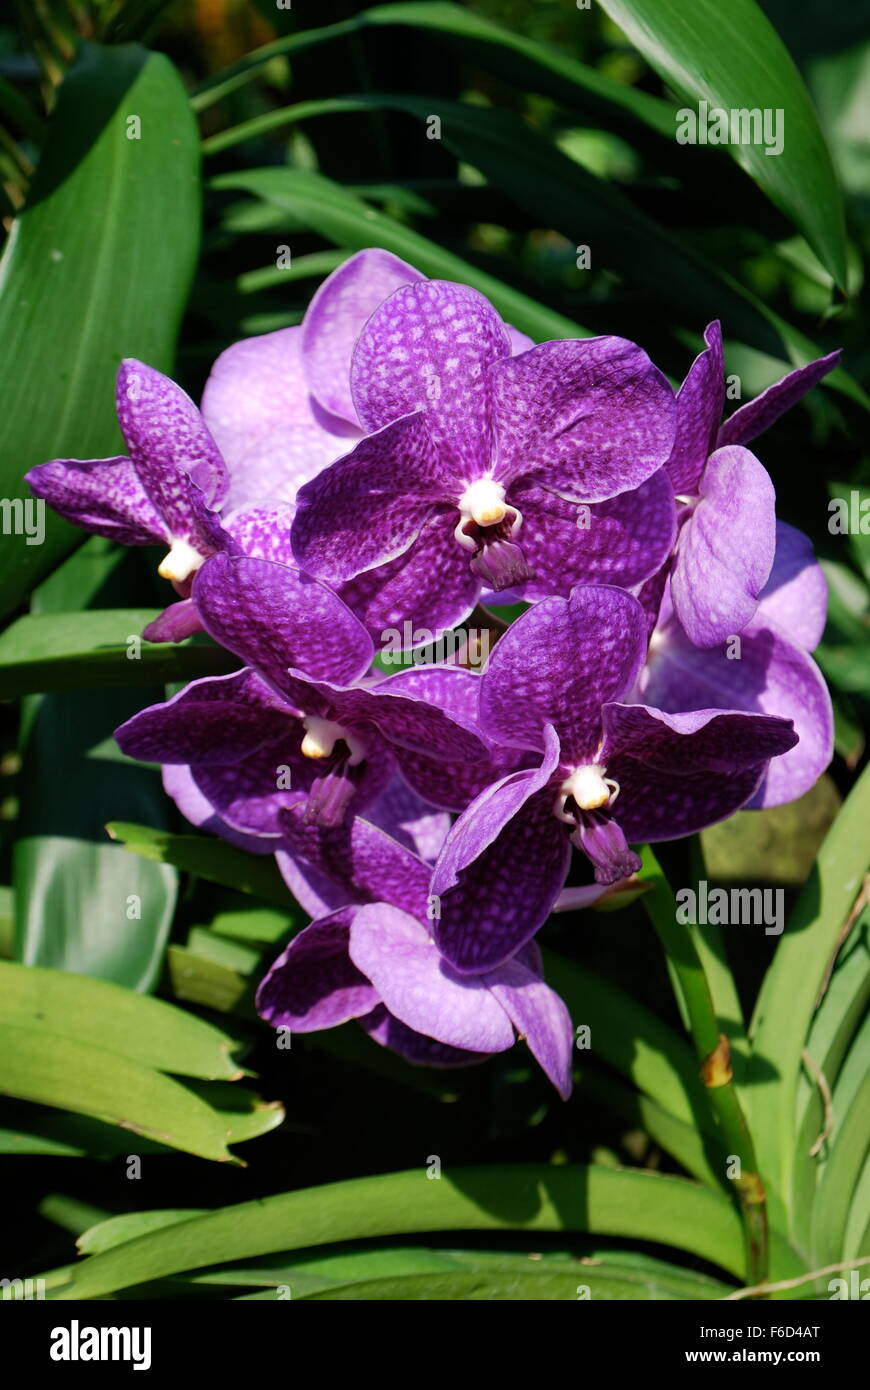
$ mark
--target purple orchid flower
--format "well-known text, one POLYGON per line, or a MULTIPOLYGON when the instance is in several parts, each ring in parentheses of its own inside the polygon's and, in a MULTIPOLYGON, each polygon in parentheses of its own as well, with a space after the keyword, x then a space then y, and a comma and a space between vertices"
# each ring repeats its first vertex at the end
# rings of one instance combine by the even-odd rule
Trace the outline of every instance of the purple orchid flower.
POLYGON ((459 974, 438 954, 427 926, 430 867, 377 828, 358 818, 337 830, 322 830, 307 824, 299 812, 283 812, 281 819, 291 856, 348 896, 345 904, 300 932, 273 965, 257 991, 257 1009, 270 1024, 300 1032, 316 1031, 356 1019, 370 1036, 414 1062, 437 1066, 469 1065, 512 1047, 518 1033, 564 1099, 570 1094, 573 1027, 564 1003, 543 981, 539 952, 533 943, 506 965, 472 978, 459 974))
POLYGON ((692 644, 710 648, 741 632, 753 617, 773 563, 776 544, 775 496, 772 482, 760 461, 746 447, 838 364, 841 353, 834 352, 788 374, 721 423, 726 398, 721 327, 716 320, 705 329, 705 349, 697 356, 676 398, 676 440, 666 468, 678 498, 684 503, 678 540, 669 572, 673 610, 692 644))
POLYGON ((539 767, 511 773, 485 790, 457 820, 447 837, 433 873, 432 892, 441 898, 441 918, 435 925, 437 947, 456 969, 470 973, 492 969, 509 959, 543 924, 565 882, 572 844, 591 860, 598 884, 611 884, 639 869, 640 860, 627 843, 683 837, 733 813, 754 794, 770 760, 797 742, 790 719, 709 708, 671 714, 650 706, 622 702, 635 685, 646 657, 646 614, 636 598, 610 586, 579 586, 568 599, 546 599, 518 619, 497 644, 480 687, 479 720, 488 737, 539 753, 539 767))
POLYGON ((248 557, 215 555, 202 568, 196 584, 196 603, 207 629, 218 642, 248 663, 243 670, 226 677, 196 681, 166 703, 140 712, 119 729, 115 735, 124 753, 151 761, 189 766, 198 790, 211 805, 219 820, 246 834, 276 837, 278 810, 303 802, 307 818, 320 825, 336 825, 383 793, 393 776, 397 748, 453 760, 487 760, 487 747, 469 722, 394 688, 390 677, 376 684, 364 684, 374 649, 362 625, 331 590, 288 566, 248 557))
POLYGON ((668 712, 701 705, 777 715, 792 719, 799 741, 796 746, 773 760, 746 809, 760 809, 793 801, 811 788, 828 766, 833 755, 833 711, 826 683, 809 653, 818 644, 825 624, 827 597, 825 578, 808 538, 783 522, 778 522, 776 555, 770 576, 760 595, 756 614, 737 637, 715 648, 699 648, 692 643, 674 617, 667 591, 651 641, 648 662, 638 686, 641 697, 668 712))
POLYGON ((368 437, 299 490, 292 540, 299 565, 334 586, 352 580, 347 599, 374 633, 411 616, 435 631, 456 626, 471 612, 484 584, 495 591, 523 585, 527 598, 567 593, 578 580, 591 577, 632 584, 653 573, 671 547, 674 525, 673 498, 660 471, 672 449, 674 401, 669 385, 640 348, 620 338, 548 342, 512 357, 508 330, 486 298, 467 286, 424 280, 398 289, 373 313, 355 344, 350 379, 353 402, 368 437))

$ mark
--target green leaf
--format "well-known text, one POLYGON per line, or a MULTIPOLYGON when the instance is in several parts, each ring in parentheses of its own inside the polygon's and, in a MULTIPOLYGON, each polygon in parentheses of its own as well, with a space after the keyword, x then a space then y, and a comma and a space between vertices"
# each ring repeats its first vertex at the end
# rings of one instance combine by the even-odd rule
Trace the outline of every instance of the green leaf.
POLYGON ((828 1158, 820 1170, 817 1193, 813 1210, 812 1255, 822 1264, 842 1259, 849 1211, 870 1146, 870 1072, 867 1068, 868 1046, 870 1042, 870 1019, 856 1037, 833 1092, 834 1129, 831 1137, 828 1158))
POLYGON ((847 288, 846 242, 842 200, 830 156, 806 87, 788 52, 755 0, 730 0, 726 7, 718 0, 649 0, 601 0, 602 7, 677 94, 694 105, 702 100, 724 111, 761 109, 782 113, 783 148, 774 156, 763 142, 727 146, 734 158, 802 232, 841 289, 847 288))
POLYGON ((243 1072, 230 1056, 238 1044, 216 1027, 164 1001, 140 995, 105 981, 43 968, 0 962, 0 1023, 15 1023, 46 1031, 47 1035, 64 1034, 79 1042, 106 1049, 146 1067, 203 1079, 237 1079, 243 1072))
POLYGON ((260 855, 249 853, 216 838, 197 835, 179 835, 137 824, 114 822, 106 826, 108 834, 127 849, 148 859, 171 865, 214 882, 252 894, 291 911, 292 899, 271 855, 260 855))
MULTIPOLYGON (((183 1086, 161 1073, 106 1050, 102 1044, 94 1046, 38 1026, 6 1021, 0 1023, 0 1047, 3 1057, 0 1093, 88 1115, 193 1155, 219 1161, 236 1161, 226 1148, 225 1119, 183 1086)), ((136 1139, 131 1137, 130 1148, 135 1152, 136 1139)))
POLYGON ((205 1265, 348 1240, 430 1231, 507 1229, 599 1233, 665 1244, 689 1251, 735 1274, 742 1266, 740 1221, 728 1200, 685 1180, 628 1170, 567 1166, 520 1165, 456 1170, 431 1183, 423 1170, 355 1180, 274 1196, 212 1212, 137 1238, 82 1262, 72 1273, 71 1281, 54 1295, 63 1301, 95 1298, 148 1281, 205 1265))
MULTIPOLYGON (((100 457, 120 452, 113 397, 114 376, 121 357, 135 356, 162 370, 170 370, 176 332, 196 260, 199 232, 198 141, 182 82, 167 57, 131 45, 109 50, 85 43, 62 85, 27 204, 15 223, 0 269, 0 337, 5 355, 3 412, 0 422, 0 493, 12 501, 30 498, 21 477, 29 467, 54 457, 100 457), (134 115, 141 123, 140 138, 129 138, 134 115)), ((27 535, 7 536, 0 552, 0 612, 8 612, 81 538, 81 534, 45 509, 45 544, 33 545, 27 535)))
POLYGON ((870 768, 856 783, 822 846, 817 862, 779 942, 773 962, 763 982, 750 1031, 752 1053, 747 1070, 747 1092, 752 1131, 763 1176, 789 1210, 795 1161, 796 1107, 803 1053, 819 990, 843 928, 859 892, 868 863, 866 828, 870 815, 870 768))
POLYGON ((511 324, 536 339, 588 336, 588 332, 570 319, 547 308, 375 209, 331 180, 314 173, 296 169, 268 168, 223 174, 211 181, 215 189, 240 189, 297 215, 334 244, 357 250, 379 246, 409 261, 426 275, 470 284, 485 294, 511 324))
POLYGON ((107 609, 80 612, 27 615, 15 621, 0 637, 0 699, 12 699, 28 693, 62 690, 137 686, 185 681, 203 676, 224 674, 238 668, 239 660, 212 642, 153 643, 140 639, 142 630, 161 610, 107 609))

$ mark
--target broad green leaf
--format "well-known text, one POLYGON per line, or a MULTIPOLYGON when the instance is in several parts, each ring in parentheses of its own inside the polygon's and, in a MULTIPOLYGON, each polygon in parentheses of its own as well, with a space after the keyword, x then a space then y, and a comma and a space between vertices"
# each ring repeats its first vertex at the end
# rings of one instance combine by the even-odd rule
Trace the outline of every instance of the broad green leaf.
POLYGON ((816 864, 777 947, 775 957, 762 985, 750 1032, 753 1051, 747 1071, 747 1089, 751 1127, 763 1176, 789 1210, 795 1161, 796 1107, 802 1060, 816 999, 831 958, 839 944, 839 936, 858 895, 870 857, 866 833, 870 812, 870 769, 866 770, 852 789, 822 847, 816 864))
POLYGON ((840 287, 845 289, 847 276, 845 231, 842 202, 832 162, 806 87, 784 44, 755 0, 730 0, 726 6, 715 0, 601 0, 602 7, 678 95, 695 106, 702 101, 725 112, 763 110, 781 114, 783 144, 777 153, 772 142, 728 145, 732 156, 801 231, 840 287))
MULTIPOLYGON (((105 1049, 40 1027, 5 1021, 0 1023, 0 1046, 3 1058, 0 1093, 88 1115, 173 1148, 216 1161, 237 1161, 226 1147, 225 1118, 191 1093, 187 1088, 166 1076, 105 1049)), ((130 1151, 136 1152, 136 1137, 130 1137, 130 1151)))
POLYGON ((205 1209, 190 1208, 186 1209, 163 1209, 119 1214, 93 1225, 82 1233, 76 1242, 79 1252, 84 1255, 99 1254, 140 1236, 207 1213, 205 1209))
POLYGON ((125 849, 161 863, 173 865, 182 870, 266 900, 292 910, 292 899, 271 855, 256 855, 239 849, 219 839, 202 835, 178 835, 146 826, 122 822, 113 822, 106 827, 111 838, 121 843, 125 849))
MULTIPOLYGON (((114 409, 114 377, 121 357, 135 356, 162 370, 170 370, 175 337, 196 259, 199 233, 198 143, 195 126, 181 81, 168 58, 133 45, 108 50, 86 42, 63 83, 25 210, 16 220, 0 268, 0 341, 3 357, 3 397, 0 415, 0 494, 23 507, 30 494, 22 480, 27 468, 54 457, 101 457, 121 451, 114 409)), ((0 552, 0 611, 7 612, 81 539, 81 534, 45 509, 45 543, 33 546, 25 533, 7 536, 0 552)))
POLYGON ((383 247, 411 263, 428 276, 468 283, 484 293, 512 325, 538 339, 588 336, 588 331, 564 316, 542 305, 372 207, 334 182, 310 171, 270 168, 223 174, 211 182, 216 189, 240 189, 304 218, 305 222, 334 244, 357 250, 369 247, 383 247))
POLYGON ((181 947, 170 945, 167 960, 170 987, 175 998, 187 1004, 192 1004, 221 1013, 231 1013, 250 1018, 257 1017, 253 1004, 253 989, 248 978, 229 966, 214 961, 181 947))
POLYGON ((689 1281, 670 1287, 669 1282, 610 1267, 590 1267, 579 1262, 565 1267, 543 1261, 538 1264, 526 1264, 468 1271, 432 1272, 368 1279, 311 1292, 299 1291, 296 1299, 312 1301, 420 1301, 558 1301, 562 1300, 649 1301, 695 1300, 722 1296, 701 1291, 689 1281))
POLYGON ((238 668, 239 660, 209 640, 177 644, 147 642, 140 637, 144 626, 158 615, 159 610, 104 609, 79 612, 27 615, 15 621, 0 637, 0 699, 9 699, 36 692, 137 686, 185 681, 203 676, 225 674, 238 668))
POLYGON ((238 1079, 243 1073, 231 1055, 238 1044, 215 1026, 167 1002, 147 997, 104 981, 48 969, 0 962, 0 1023, 21 1023, 51 1035, 62 1034, 95 1048, 102 1046, 145 1067, 203 1079, 238 1079))
POLYGON ((742 1239, 738 1217, 728 1200, 685 1180, 637 1171, 568 1166, 520 1165, 447 1171, 438 1182, 428 1182, 424 1170, 354 1180, 266 1198, 223 1209, 135 1239, 77 1265, 70 1283, 53 1295, 62 1300, 95 1298, 148 1281, 205 1265, 340 1241, 439 1230, 560 1230, 625 1237, 682 1248, 734 1274, 742 1268, 742 1239))

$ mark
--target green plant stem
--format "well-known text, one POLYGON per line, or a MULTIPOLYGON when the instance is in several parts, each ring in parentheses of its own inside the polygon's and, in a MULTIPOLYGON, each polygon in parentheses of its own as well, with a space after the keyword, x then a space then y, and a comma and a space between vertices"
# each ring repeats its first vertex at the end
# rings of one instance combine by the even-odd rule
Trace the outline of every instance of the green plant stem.
POLYGON ((768 1274, 768 1227, 766 1195, 758 1168, 753 1141, 734 1086, 728 1038, 721 1033, 706 975, 687 925, 678 921, 674 896, 665 876, 651 849, 644 847, 642 878, 653 886, 642 900, 676 977, 700 1065, 701 1076, 728 1155, 740 1158, 740 1176, 728 1179, 735 1191, 744 1231, 747 1284, 763 1284, 768 1274))

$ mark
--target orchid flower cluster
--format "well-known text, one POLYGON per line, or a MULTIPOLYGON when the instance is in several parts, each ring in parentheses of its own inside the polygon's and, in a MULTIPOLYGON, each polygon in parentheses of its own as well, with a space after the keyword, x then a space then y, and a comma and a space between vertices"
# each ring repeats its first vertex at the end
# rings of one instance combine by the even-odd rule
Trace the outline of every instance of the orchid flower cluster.
POLYGON ((160 545, 176 599, 144 632, 151 641, 177 641, 203 629, 244 664, 231 675, 195 680, 173 698, 138 713, 116 732, 125 754, 162 764, 166 789, 191 823, 275 860, 311 920, 266 974, 257 1006, 269 1024, 303 1033, 355 1020, 374 1039, 419 1064, 467 1066, 524 1040, 562 1097, 571 1091, 572 1022, 562 1000, 545 984, 536 936, 556 905, 590 903, 641 867, 633 845, 688 835, 743 809, 774 806, 801 796, 826 768, 832 753, 831 701, 811 654, 824 626, 827 590, 808 539, 776 518, 773 483, 748 445, 836 364, 836 353, 795 371, 726 418, 722 334, 714 322, 678 393, 637 344, 612 336, 532 344, 470 286, 429 279, 384 250, 355 254, 321 285, 300 325, 236 343, 215 362, 199 409, 169 378, 133 359, 120 365, 116 403, 128 456, 46 462, 27 475, 32 490, 78 527, 132 546, 160 545), (409 666, 389 675, 374 662, 388 632, 443 633, 508 602, 528 606, 501 634, 482 672, 457 659, 409 666))

